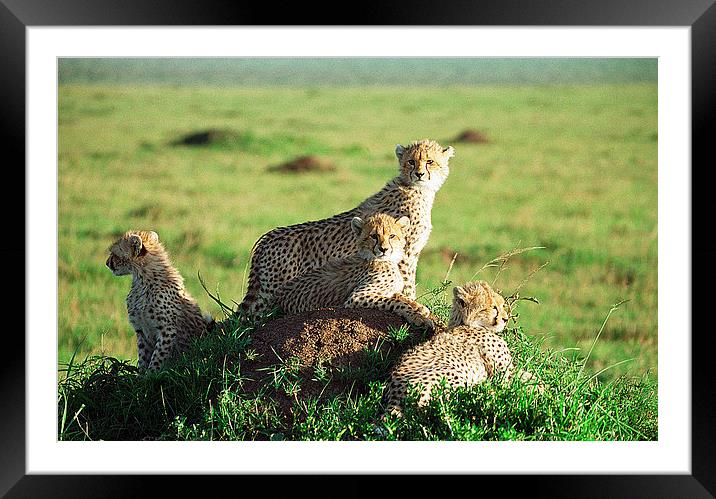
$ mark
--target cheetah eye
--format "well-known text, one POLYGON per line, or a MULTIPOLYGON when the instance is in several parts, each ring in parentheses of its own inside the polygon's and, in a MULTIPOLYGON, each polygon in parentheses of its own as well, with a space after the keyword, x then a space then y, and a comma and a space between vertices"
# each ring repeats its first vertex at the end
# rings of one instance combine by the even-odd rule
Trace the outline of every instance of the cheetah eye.
POLYGON ((394 239, 396 236, 395 234, 391 234, 389 237, 390 239, 394 239))
POLYGON ((428 160, 425 162, 429 165, 433 164, 433 160, 428 160))
POLYGON ((415 161, 411 159, 411 160, 408 161, 408 163, 412 166, 416 165, 415 164, 415 161))
POLYGON ((377 242, 378 240, 378 235, 374 233, 375 234, 371 234, 371 236, 370 236, 373 240, 377 242))

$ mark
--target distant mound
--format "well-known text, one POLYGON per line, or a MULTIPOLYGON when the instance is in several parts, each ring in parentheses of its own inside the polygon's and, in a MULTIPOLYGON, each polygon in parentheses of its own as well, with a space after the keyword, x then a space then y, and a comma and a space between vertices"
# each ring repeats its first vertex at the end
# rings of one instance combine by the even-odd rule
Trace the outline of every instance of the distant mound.
POLYGON ((454 264, 461 265, 478 265, 481 260, 473 255, 466 251, 459 250, 451 246, 441 246, 439 247, 426 249, 422 254, 426 257, 434 255, 438 255, 444 264, 448 265, 452 263, 454 258, 454 264))
POLYGON ((311 155, 305 155, 281 164, 269 167, 268 170, 272 171, 290 173, 302 173, 315 171, 322 172, 335 171, 336 169, 334 164, 324 159, 311 155))
POLYGON ((474 129, 467 129, 462 132, 453 140, 454 142, 469 143, 488 143, 489 141, 487 137, 484 133, 474 129))
MULTIPOLYGON (((401 318, 392 312, 370 309, 328 308, 284 317, 270 321, 253 333, 250 349, 257 354, 251 358, 242 358, 242 374, 252 380, 243 385, 247 391, 252 392, 263 386, 270 386, 274 379, 271 369, 280 364, 291 366, 292 376, 299 381, 300 391, 294 395, 301 398, 321 396, 326 397, 364 388, 355 384, 355 378, 344 373, 370 370, 372 365, 369 356, 373 350, 385 357, 397 355, 420 339, 421 335, 413 330, 410 338, 402 342, 394 342, 389 335, 389 327, 397 330, 406 323, 401 318), (316 368, 326 369, 327 375, 322 380, 318 378, 316 368)), ((290 411, 294 398, 278 390, 271 395, 276 397, 284 411, 290 411)))
POLYGON ((183 136, 171 142, 172 146, 198 146, 225 145, 240 142, 242 138, 241 135, 234 131, 226 129, 208 129, 191 133, 183 136))

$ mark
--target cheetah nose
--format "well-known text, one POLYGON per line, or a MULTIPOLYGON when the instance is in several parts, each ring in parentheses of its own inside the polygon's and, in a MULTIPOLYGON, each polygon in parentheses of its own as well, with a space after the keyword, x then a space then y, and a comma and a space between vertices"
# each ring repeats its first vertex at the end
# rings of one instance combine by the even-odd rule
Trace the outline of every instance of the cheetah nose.
POLYGON ((419 172, 415 172, 415 176, 419 179, 421 179, 423 177, 424 173, 419 172))
POLYGON ((389 248, 385 247, 380 246, 379 249, 383 254, 387 253, 388 249, 389 248))

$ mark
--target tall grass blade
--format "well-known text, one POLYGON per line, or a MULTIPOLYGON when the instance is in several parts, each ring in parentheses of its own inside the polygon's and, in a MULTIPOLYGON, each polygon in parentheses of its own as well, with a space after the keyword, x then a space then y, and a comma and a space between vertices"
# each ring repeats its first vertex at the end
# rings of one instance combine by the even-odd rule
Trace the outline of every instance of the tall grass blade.
POLYGON ((601 326, 582 364, 577 377, 577 380, 580 379, 584 369, 591 354, 597 342, 605 327, 608 320, 613 312, 617 310, 623 303, 630 301, 629 299, 625 299, 613 305, 612 305, 601 326))
POLYGON ((514 256, 525 252, 534 250, 539 249, 545 249, 545 247, 539 246, 533 246, 535 247, 516 248, 506 253, 502 254, 495 258, 491 260, 485 264, 473 274, 470 280, 474 279, 479 273, 488 268, 493 267, 503 267, 508 262, 510 258, 514 256))
POLYGON ((233 310, 227 305, 222 302, 218 294, 215 296, 208 290, 202 277, 201 276, 200 271, 196 271, 201 285, 209 297, 219 305, 227 317, 231 316, 233 314, 233 310))

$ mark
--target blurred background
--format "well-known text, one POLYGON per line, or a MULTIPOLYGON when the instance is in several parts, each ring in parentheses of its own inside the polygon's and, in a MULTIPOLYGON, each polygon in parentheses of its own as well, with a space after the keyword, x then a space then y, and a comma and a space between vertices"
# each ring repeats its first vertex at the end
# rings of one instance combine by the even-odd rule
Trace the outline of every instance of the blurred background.
POLYGON ((58 211, 58 361, 97 353, 136 361, 136 339, 127 318, 125 300, 132 278, 114 277, 104 265, 109 245, 127 229, 156 230, 201 308, 221 319, 221 310, 202 288, 196 273, 226 304, 242 301, 251 247, 259 236, 274 227, 324 218, 352 208, 379 189, 398 172, 394 146, 427 137, 455 148, 450 176, 437 195, 433 210, 433 232, 418 264, 418 295, 424 298, 447 278, 454 285, 473 279, 488 279, 507 296, 516 290, 540 303, 519 301, 518 322, 527 335, 566 355, 586 356, 612 305, 629 299, 611 315, 589 359, 596 371, 615 365, 599 376, 606 380, 623 373, 638 376, 657 369, 657 59, 376 58, 132 59, 60 58, 58 62, 58 211), (502 267, 484 267, 493 259, 513 249, 544 246, 515 255, 502 267))

